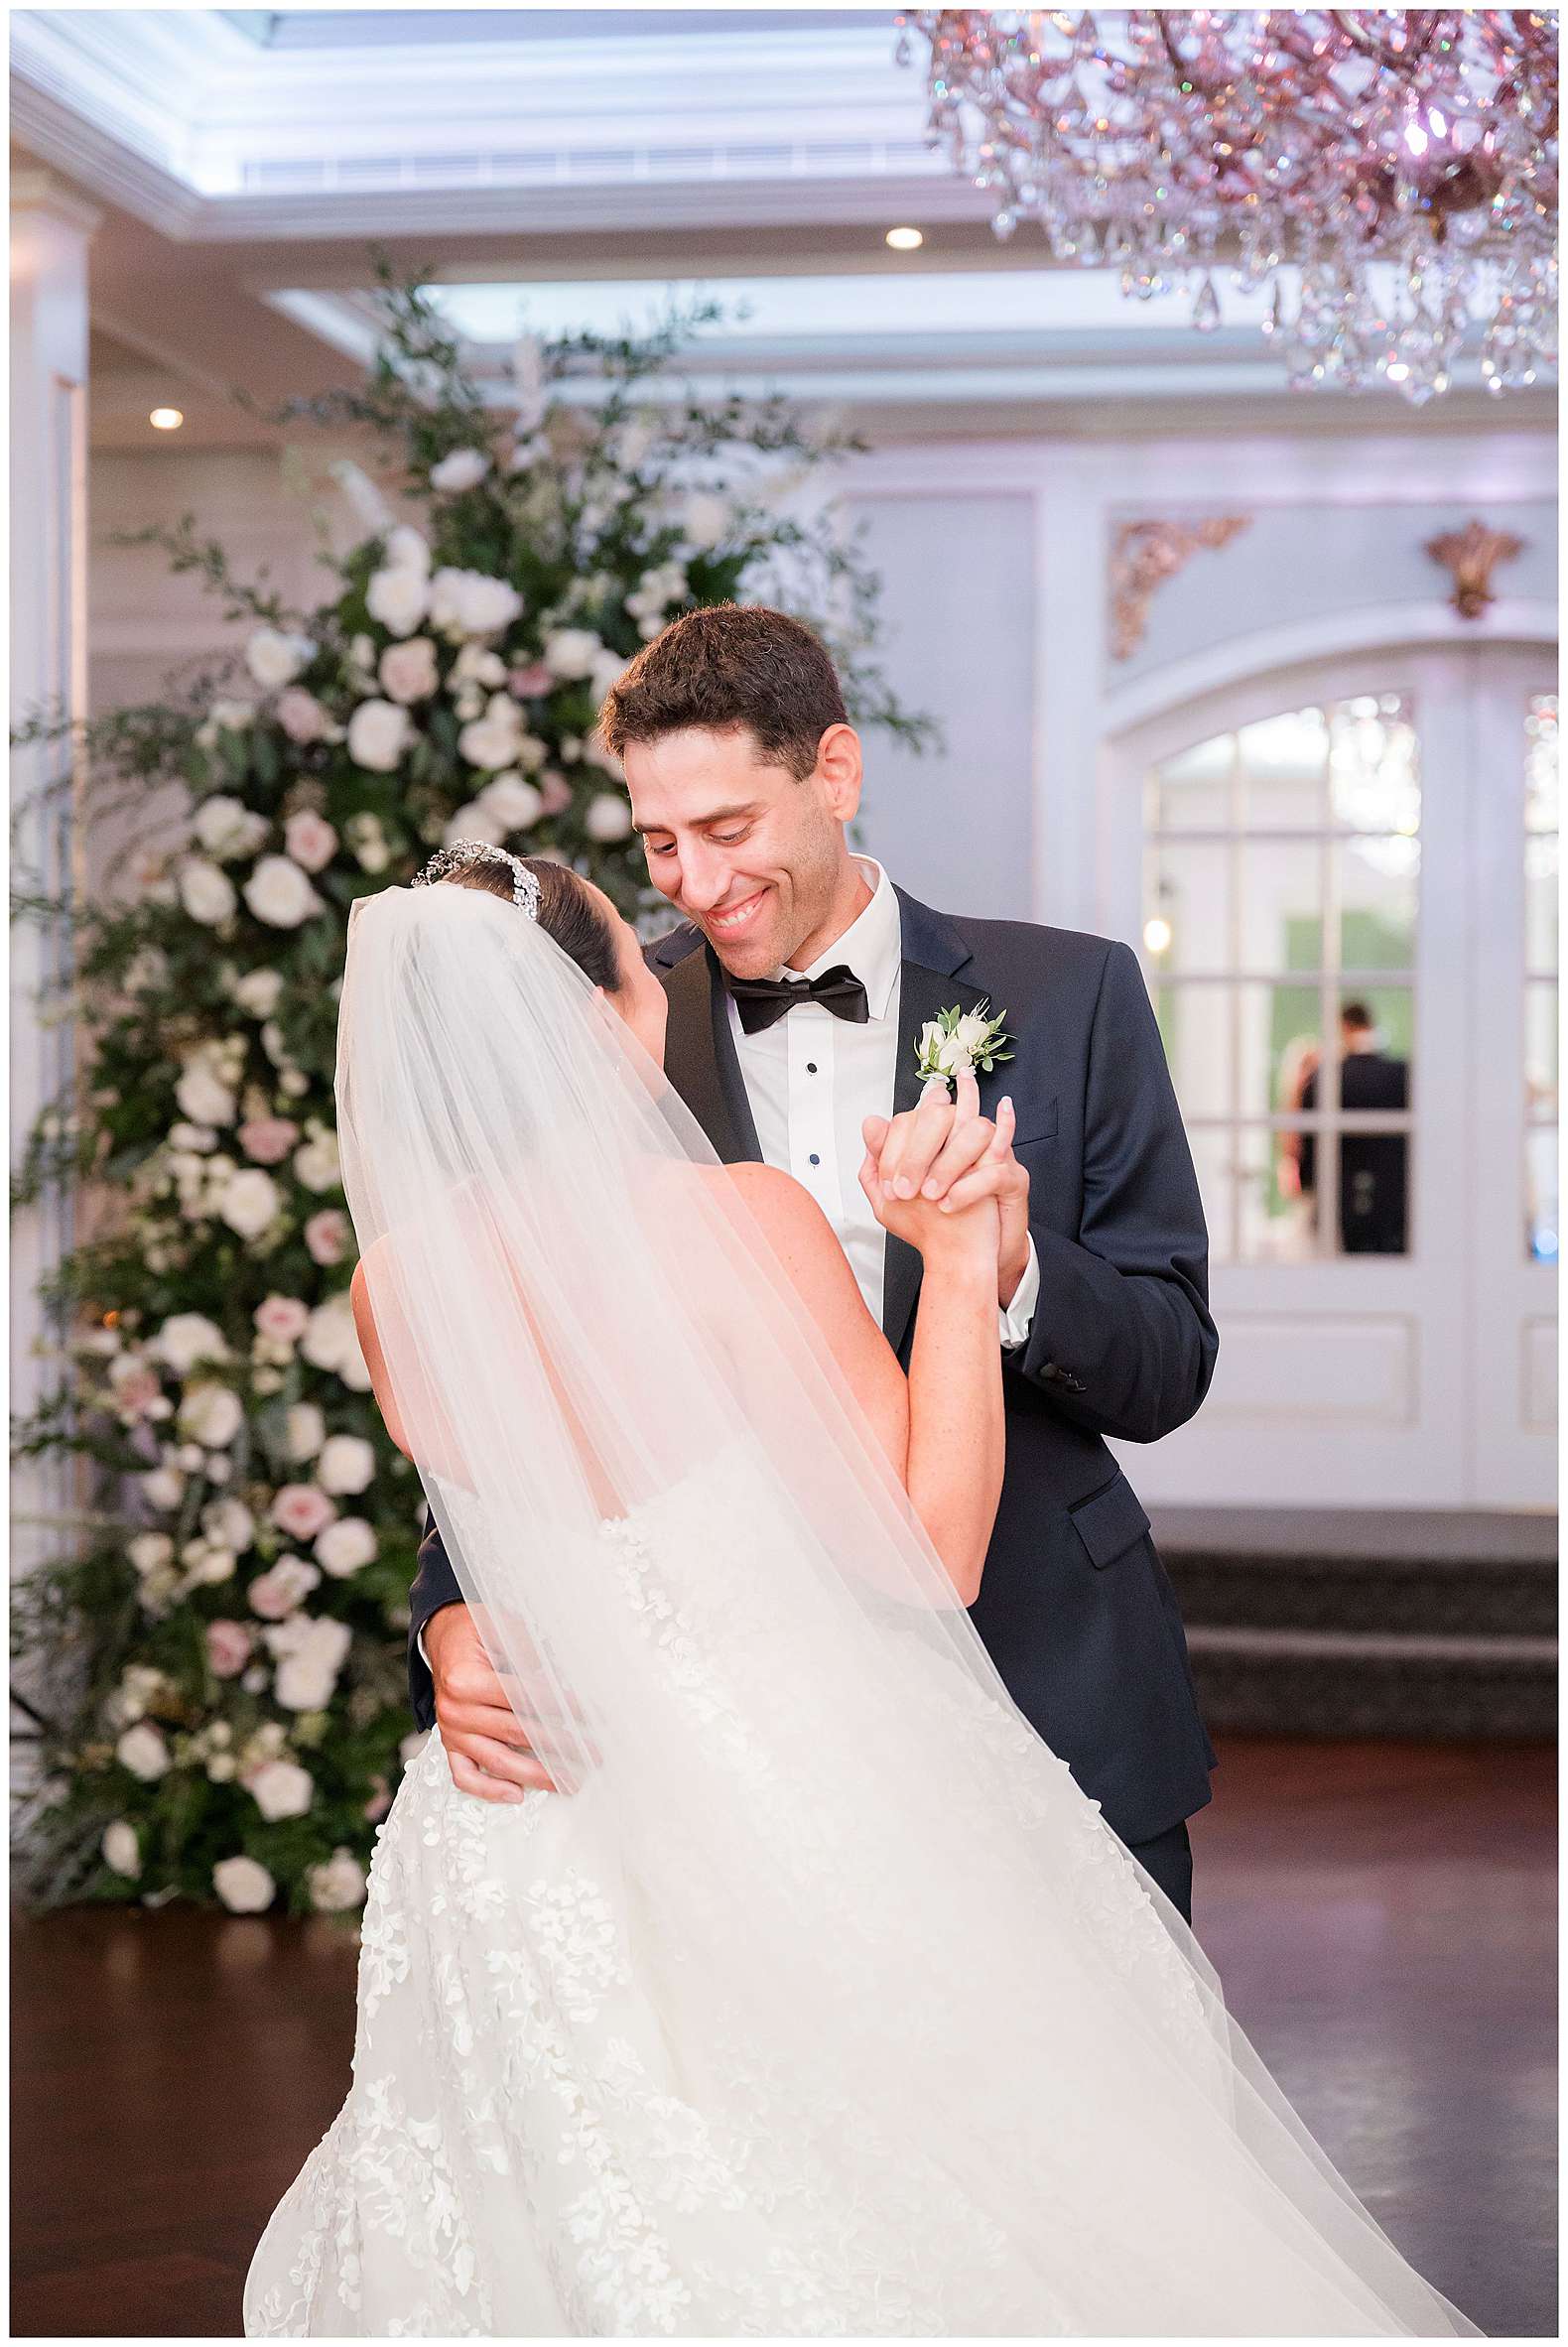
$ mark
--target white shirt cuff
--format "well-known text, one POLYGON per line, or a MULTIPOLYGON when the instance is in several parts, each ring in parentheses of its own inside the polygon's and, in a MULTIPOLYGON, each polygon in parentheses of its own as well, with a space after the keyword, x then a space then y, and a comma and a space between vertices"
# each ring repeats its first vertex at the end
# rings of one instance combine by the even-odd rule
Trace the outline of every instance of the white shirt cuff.
POLYGON ((429 1660, 425 1642, 424 1630, 422 1626, 416 1634, 416 1645, 419 1656, 429 1670, 430 1667, 429 1660))
POLYGON ((1040 1268, 1032 1234, 1029 1239, 1027 1261, 1010 1305, 998 1313, 1001 1345, 1004 1349, 1011 1350, 1023 1345, 1028 1337, 1038 1300, 1040 1284, 1040 1268))

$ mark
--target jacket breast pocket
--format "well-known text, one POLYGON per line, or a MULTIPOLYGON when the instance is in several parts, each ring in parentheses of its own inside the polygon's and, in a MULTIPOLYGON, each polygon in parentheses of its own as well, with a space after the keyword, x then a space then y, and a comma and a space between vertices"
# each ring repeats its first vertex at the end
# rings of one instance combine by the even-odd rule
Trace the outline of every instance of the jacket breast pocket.
POLYGON ((1150 1528, 1149 1518, 1124 1476, 1118 1473, 1113 1482, 1067 1510, 1093 1566, 1103 1571, 1144 1538, 1150 1528))
POLYGON ((1058 1102, 1054 1098, 1038 1108, 1020 1113, 1020 1129, 1015 1133, 1013 1146, 1015 1151, 1054 1139, 1058 1128, 1058 1102))

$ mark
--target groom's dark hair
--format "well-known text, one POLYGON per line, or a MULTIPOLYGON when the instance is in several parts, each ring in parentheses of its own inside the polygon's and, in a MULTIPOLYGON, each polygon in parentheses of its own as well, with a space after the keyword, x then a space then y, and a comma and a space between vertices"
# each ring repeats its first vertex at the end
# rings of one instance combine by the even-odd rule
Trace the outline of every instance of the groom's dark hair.
POLYGON ((668 625, 638 653, 604 700, 598 727, 606 746, 619 758, 629 743, 654 741, 682 729, 749 730, 766 762, 782 764, 800 781, 813 771, 822 734, 830 725, 849 721, 840 681, 827 649, 808 626, 767 606, 726 603, 691 611, 668 625))

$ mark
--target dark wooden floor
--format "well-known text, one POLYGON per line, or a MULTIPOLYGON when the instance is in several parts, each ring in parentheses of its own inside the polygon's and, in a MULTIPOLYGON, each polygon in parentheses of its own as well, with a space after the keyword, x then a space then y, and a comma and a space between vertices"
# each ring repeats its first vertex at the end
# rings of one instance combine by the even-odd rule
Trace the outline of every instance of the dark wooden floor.
MULTIPOLYGON (((1197 1822, 1198 1925, 1237 2015, 1309 2125, 1403 2250, 1493 2337, 1556 2335, 1553 2234, 1554 1761, 1545 1751, 1231 1742, 1225 1745, 1215 1806, 1197 1822)), ((353 1946, 330 1927, 165 1911, 75 1911, 18 1925, 13 1960, 13 2337, 238 2335, 243 2271, 268 2213, 332 2116, 347 2085, 354 1976, 353 1946)))

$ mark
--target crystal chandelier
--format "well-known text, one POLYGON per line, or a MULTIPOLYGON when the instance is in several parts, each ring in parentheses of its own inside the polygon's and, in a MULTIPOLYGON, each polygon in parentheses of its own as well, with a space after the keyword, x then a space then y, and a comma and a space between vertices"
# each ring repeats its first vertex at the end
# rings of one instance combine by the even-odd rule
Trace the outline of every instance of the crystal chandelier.
POLYGON ((1486 320, 1482 372, 1494 392, 1527 385, 1556 360, 1557 29, 1547 11, 1284 11, 1148 9, 1122 12, 953 10, 900 15, 899 64, 911 62, 913 29, 929 43, 928 141, 994 197, 997 236, 1034 217, 1060 260, 1120 267, 1122 292, 1142 299, 1186 285, 1200 330, 1221 325, 1220 279, 1269 295, 1264 330, 1282 348, 1292 386, 1330 382, 1357 389, 1382 377, 1418 403, 1446 389, 1470 319, 1486 320))

